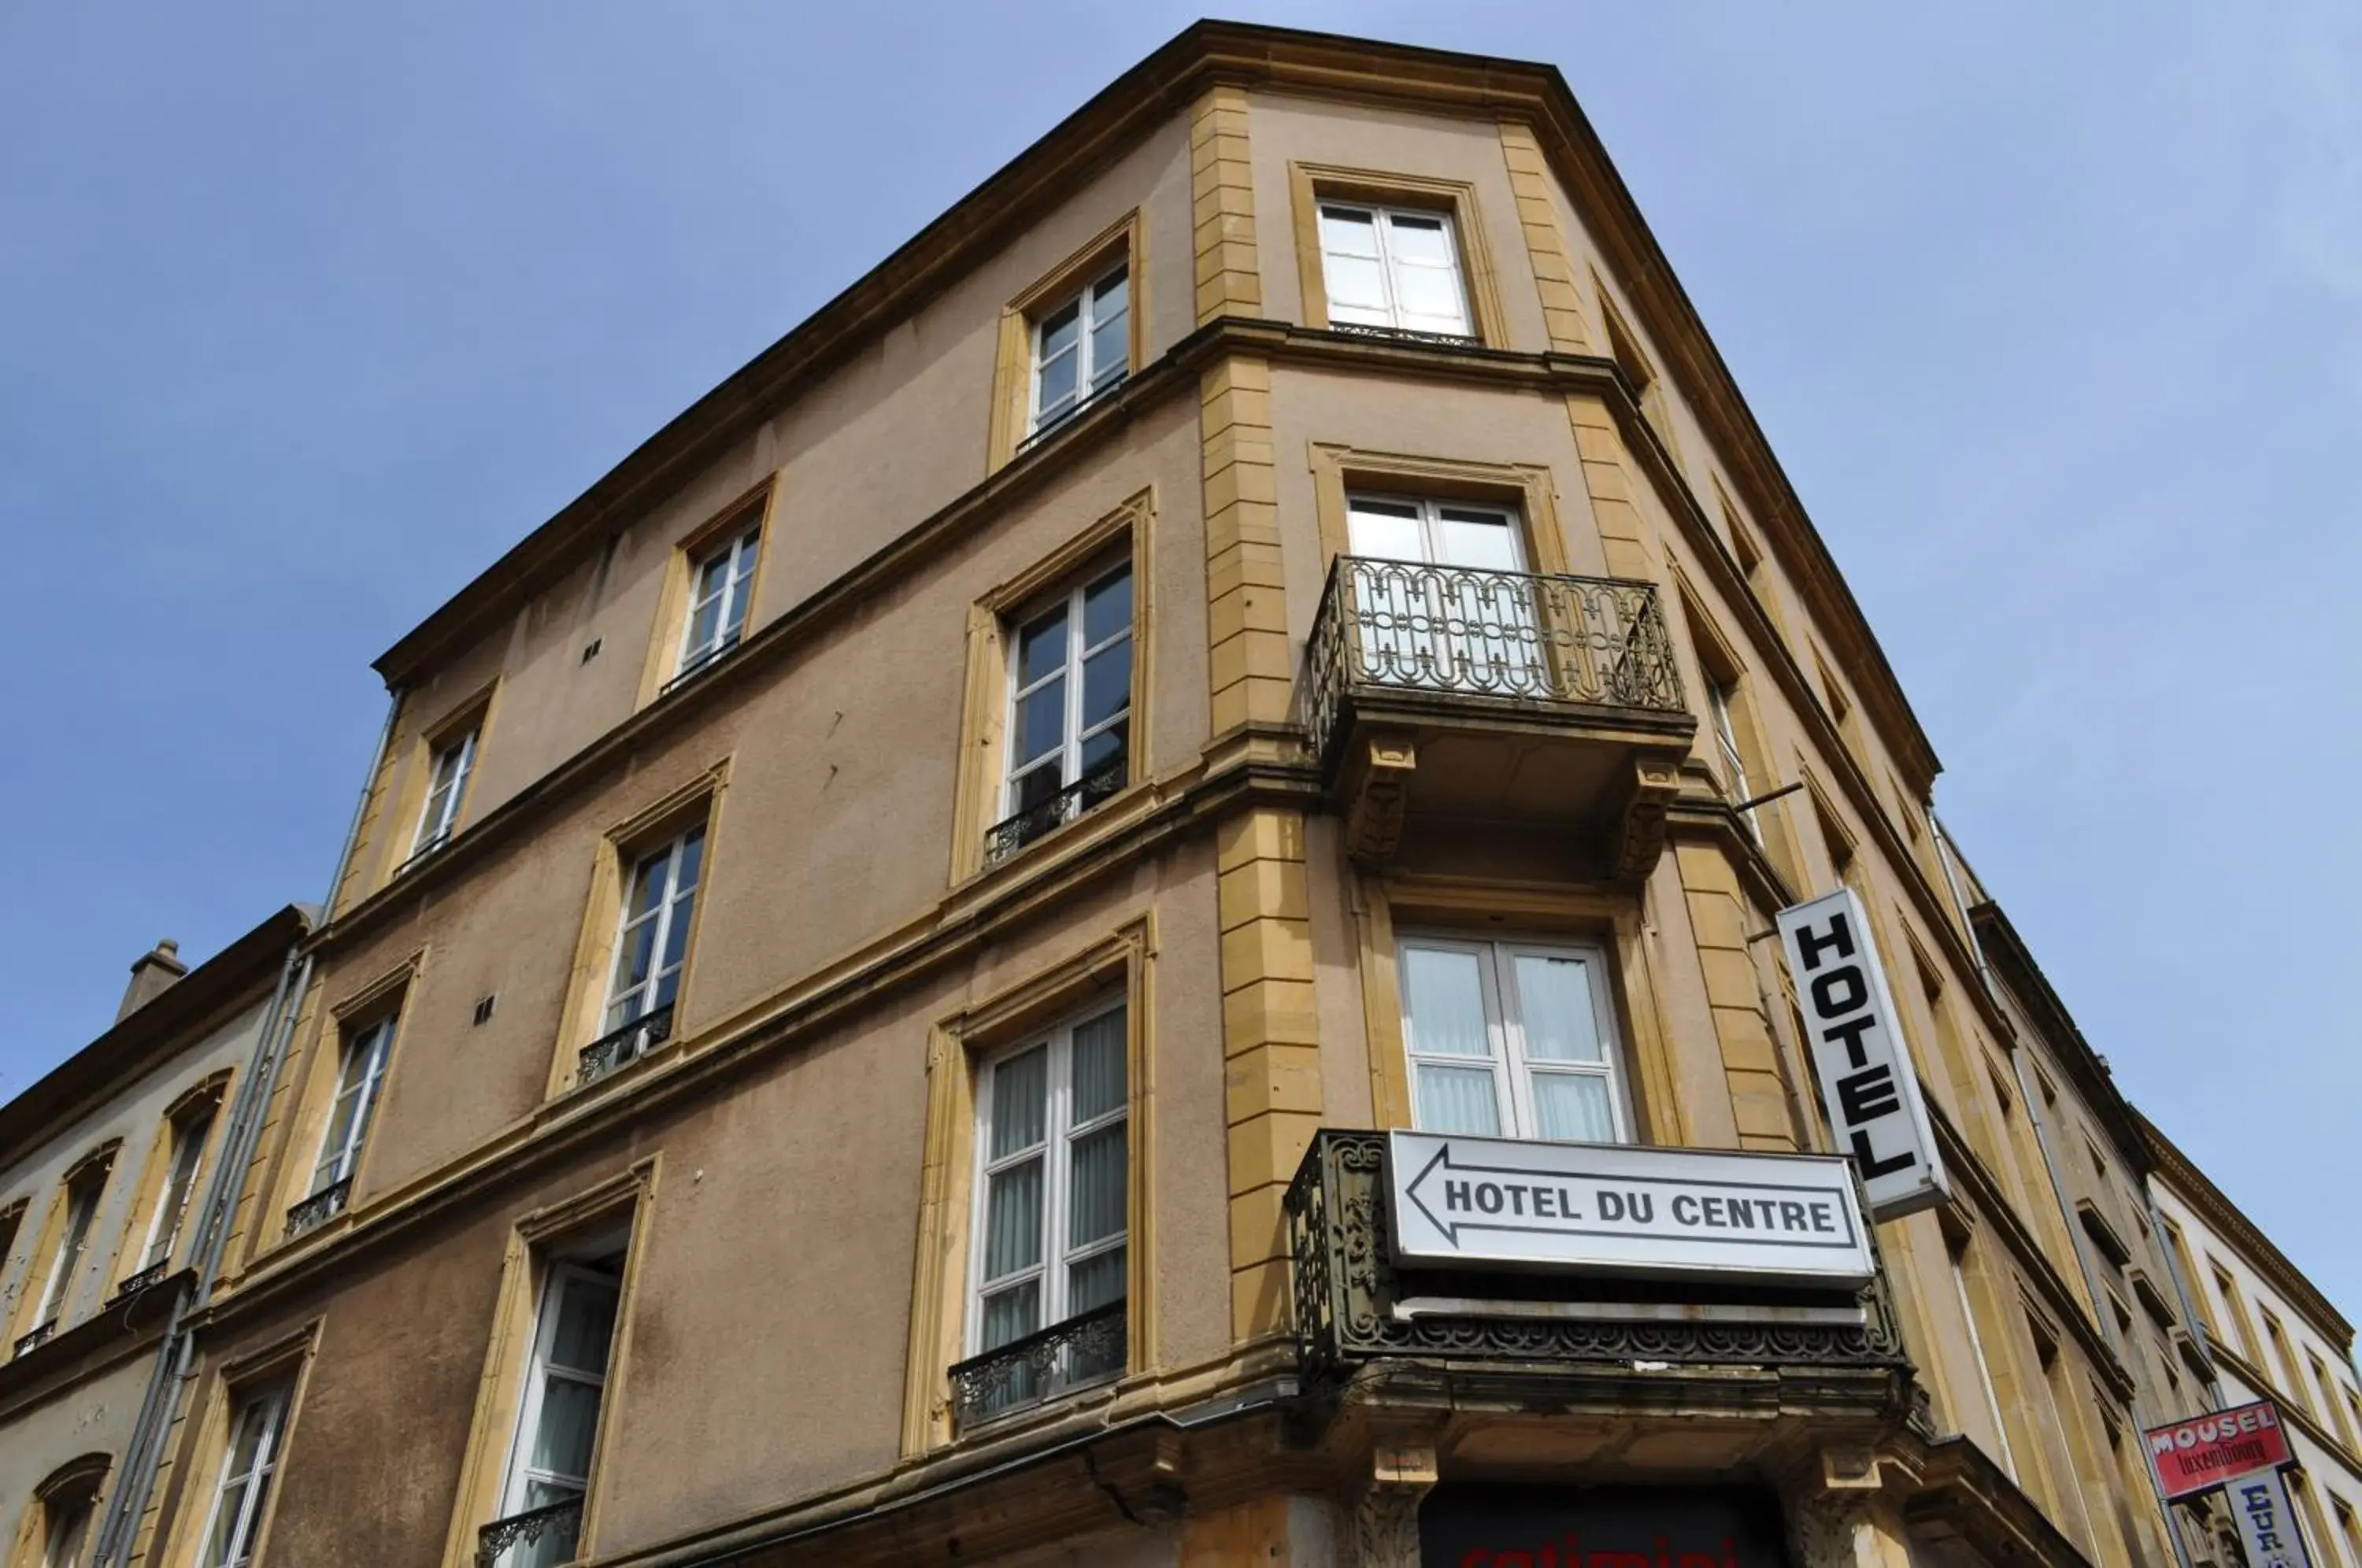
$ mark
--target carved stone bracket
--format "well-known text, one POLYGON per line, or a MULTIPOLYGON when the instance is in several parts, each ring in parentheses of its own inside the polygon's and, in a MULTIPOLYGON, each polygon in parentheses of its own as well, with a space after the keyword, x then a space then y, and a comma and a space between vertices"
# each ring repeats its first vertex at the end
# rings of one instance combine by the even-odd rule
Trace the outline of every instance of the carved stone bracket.
POLYGON ((1635 762, 1633 788, 1626 801, 1615 846, 1615 871, 1618 878, 1635 882, 1643 880, 1651 873, 1666 845, 1668 811, 1679 792, 1679 771, 1675 762, 1643 756, 1635 762))
POLYGON ((1867 1444, 1825 1446, 1817 1455, 1813 1473, 1789 1492, 1787 1510, 1791 1541, 1799 1568, 1891 1568, 1875 1509, 1882 1484, 1876 1450, 1867 1444))
POLYGON ((1412 1440, 1379 1442, 1373 1451, 1370 1482, 1358 1502, 1354 1517, 1356 1546, 1361 1568, 1420 1568, 1418 1514, 1421 1502, 1437 1481, 1437 1457, 1432 1443, 1412 1440))
POLYGON ((1418 764, 1415 738, 1406 731, 1380 730, 1368 734, 1366 756, 1359 759, 1358 781, 1348 807, 1346 840, 1349 854, 1357 860, 1372 862, 1386 859, 1398 848, 1403 833, 1410 777, 1418 764))

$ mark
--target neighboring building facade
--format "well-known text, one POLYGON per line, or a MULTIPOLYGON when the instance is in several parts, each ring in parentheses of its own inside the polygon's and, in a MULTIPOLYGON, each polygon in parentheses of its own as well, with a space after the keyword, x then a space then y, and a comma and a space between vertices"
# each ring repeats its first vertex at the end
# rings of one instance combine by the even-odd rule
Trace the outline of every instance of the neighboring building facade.
POLYGON ((2301 1463, 2290 1485, 2315 1568, 2362 1568, 2362 1391, 2357 1391, 2352 1325, 2170 1140, 2144 1120, 2143 1127, 2154 1152, 2152 1184, 2160 1214, 2218 1373, 2222 1408, 2270 1397, 2282 1412, 2290 1447, 2301 1463))
POLYGON ((296 946, 309 928, 303 911, 290 907, 259 924, 207 962, 187 971, 168 942, 138 961, 114 1027, 0 1110, 0 1311, 11 1353, 0 1369, 0 1516, 9 1568, 70 1568, 89 1560, 133 1461, 160 1352, 203 1271, 206 1193, 236 1190, 222 1171, 233 1160, 233 1099, 267 1038, 296 946))
POLYGON ((220 1286, 188 1320, 197 1353, 131 1553, 161 1568, 328 1563, 1483 1562, 1594 1568, 2164 1563, 2165 1518, 2140 1481, 2137 1428, 2172 1408, 2179 1311, 2140 1195, 2147 1145, 2030 962, 1987 961, 2003 926, 1927 815, 1936 759, 1867 626, 1562 80, 1550 68, 1207 23, 1129 72, 511 551, 380 660, 395 701, 226 1233, 220 1286), (1867 1287, 1512 1276, 1397 1259, 1385 1196, 1386 1130, 1575 1141, 1786 1157, 1832 1147, 1772 912, 1844 885, 1866 907, 1952 1184, 1949 1201, 1880 1226, 1867 1287))

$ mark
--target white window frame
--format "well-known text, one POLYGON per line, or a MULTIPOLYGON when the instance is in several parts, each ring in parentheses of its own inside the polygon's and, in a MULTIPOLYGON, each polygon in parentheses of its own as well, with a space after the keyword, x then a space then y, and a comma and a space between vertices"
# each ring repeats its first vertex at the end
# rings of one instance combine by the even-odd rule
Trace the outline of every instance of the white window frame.
POLYGON ((690 955, 690 943, 685 936, 679 962, 668 967, 663 961, 677 921, 687 920, 693 929, 696 906, 708 871, 707 822, 701 818, 665 844, 635 858, 626 876, 610 966, 610 977, 601 1014, 602 1038, 636 1022, 662 1004, 654 1001, 668 977, 674 977, 673 1001, 679 1000, 679 982, 690 955), (630 939, 636 925, 654 922, 650 970, 645 979, 628 986, 622 985, 630 939), (661 893, 652 911, 635 914, 634 896, 646 869, 659 858, 665 861, 661 893), (679 880, 689 843, 694 838, 699 844, 698 871, 685 889, 679 880), (614 1010, 628 999, 635 999, 634 1010, 619 1021, 614 1010))
POLYGON ((1076 1031, 1108 1017, 1123 1013, 1130 1003, 1119 1001, 1082 1012, 1057 1027, 992 1054, 979 1065, 976 1116, 976 1176, 973 1184, 967 1301, 964 1336, 966 1356, 982 1354, 986 1297, 1022 1285, 1030 1277, 1040 1280, 1036 1333, 1054 1328, 1068 1320, 1069 1276, 1074 1264, 1132 1243, 1130 1231, 1134 1133, 1130 1125, 1133 1065, 1130 1058, 1131 1019, 1124 1019, 1125 1095, 1117 1108, 1076 1125, 1072 1119, 1072 1047, 1076 1031), (1070 1214, 1072 1145, 1118 1123, 1126 1125, 1126 1224, 1112 1235, 1071 1247, 1065 1242, 1070 1214), (1032 1265, 990 1280, 985 1277, 989 1177, 1035 1157, 1043 1161, 1041 1256, 1032 1265), (1048 1048, 1043 1140, 995 1159, 991 1155, 993 1103, 999 1066, 1037 1047, 1048 1048))
POLYGON ((1132 312, 1137 292, 1128 254, 1100 270, 1091 280, 1048 308, 1038 311, 1030 325, 1029 382, 1027 433, 1029 437, 1064 422, 1128 379, 1131 369, 1132 312), (1072 352, 1076 365, 1075 391, 1070 398, 1053 409, 1043 407, 1043 373, 1048 364, 1042 352, 1046 326, 1071 305, 1076 312, 1076 338, 1073 347, 1052 359, 1072 352), (1093 358, 1099 327, 1110 323, 1117 313, 1098 314, 1099 293, 1122 273, 1125 284, 1123 361, 1117 370, 1096 364, 1093 358))
POLYGON ((36 1329, 61 1319, 72 1292, 72 1277, 82 1265, 112 1163, 94 1174, 84 1173, 69 1181, 65 1221, 34 1320, 36 1329))
MULTIPOLYGON (((1733 792, 1733 805, 1741 805, 1752 799, 1752 786, 1737 737, 1731 704, 1738 695, 1738 678, 1725 680, 1708 668, 1702 670, 1716 742, 1733 792)), ((1750 837, 1760 843, 1760 829, 1755 808, 1749 807, 1738 814, 1750 837)))
POLYGON ((193 1200, 206 1146, 216 1119, 217 1103, 210 1098, 171 1121, 166 1176, 140 1251, 139 1272, 170 1260, 177 1247, 185 1216, 193 1200))
POLYGON ((381 1088, 399 1012, 388 1012, 349 1038, 340 1057, 335 1094, 331 1100, 307 1196, 315 1196, 353 1176, 381 1088), (356 1102, 342 1140, 337 1138, 337 1108, 349 1095, 356 1102))
POLYGON ((40 1568, 76 1568, 89 1540, 89 1531, 95 1514, 96 1495, 76 1488, 70 1497, 47 1499, 42 1501, 42 1550, 39 1561, 40 1568))
POLYGON ((599 1396, 599 1409, 593 1420, 592 1463, 595 1469, 597 1434, 605 1419, 605 1392, 612 1376, 615 1334, 621 1331, 621 1266, 613 1275, 562 1258, 547 1264, 536 1316, 535 1328, 496 1519, 528 1511, 528 1488, 537 1484, 557 1488, 574 1488, 575 1498, 587 1499, 591 1475, 574 1476, 535 1466, 531 1462, 544 1405, 547 1380, 551 1376, 595 1389, 599 1396), (568 1292, 593 1287, 614 1298, 605 1364, 598 1373, 551 1364, 550 1353, 568 1292))
MULTIPOLYGON (((1478 337, 1455 215, 1449 210, 1397 206, 1350 200, 1325 199, 1316 202, 1315 223, 1330 326, 1473 338, 1478 337), (1398 268, 1436 269, 1399 257, 1392 237, 1393 224, 1403 219, 1440 224, 1444 249, 1451 259, 1447 268, 1460 311, 1457 331, 1406 321, 1398 268), (1385 297, 1383 321, 1341 319, 1330 276, 1327 220, 1331 212, 1367 215, 1378 251, 1377 262, 1385 297)), ((1440 320, 1421 313, 1418 322, 1440 320)), ((1344 309, 1357 312, 1367 307, 1346 305, 1344 309)))
POLYGON ((734 648, 743 637, 750 603, 752 580, 759 561, 764 527, 759 516, 728 538, 690 561, 687 613, 684 619, 675 679, 690 673, 734 648), (694 640, 701 610, 718 600, 721 603, 711 639, 700 645, 694 640), (709 571, 718 563, 723 568, 717 586, 709 591, 706 581, 709 571))
POLYGON ((228 1437, 204 1529, 198 1541, 199 1568, 243 1568, 253 1562, 263 1513, 269 1505, 270 1486, 278 1467, 292 1392, 292 1382, 279 1382, 238 1400, 231 1415, 228 1437), (238 1502, 238 1514, 221 1556, 208 1557, 219 1523, 220 1509, 232 1486, 246 1482, 238 1502), (245 1472, 234 1472, 241 1434, 249 1418, 259 1416, 265 1423, 255 1448, 253 1466, 245 1472))
POLYGON ((428 790, 411 847, 413 860, 441 845, 451 834, 471 775, 480 732, 480 724, 471 724, 458 740, 436 749, 430 766, 428 790))
POLYGON ((1474 938, 1449 932, 1412 932, 1398 937, 1396 956, 1405 1058, 1414 1127, 1427 1126, 1420 1103, 1420 1066, 1491 1070, 1499 1137, 1540 1142, 1530 1079, 1535 1073, 1594 1077, 1606 1082, 1615 1143, 1634 1142, 1624 1036, 1617 1014, 1607 948, 1602 944, 1568 939, 1474 938), (1513 980, 1504 984, 1503 975, 1515 976, 1514 959, 1519 955, 1580 959, 1589 966, 1595 1029, 1602 1049, 1598 1064, 1530 1059, 1527 1054, 1524 1008, 1513 980), (1486 1057, 1418 1051, 1407 955, 1412 947, 1472 955, 1477 959, 1490 1055, 1486 1057))
MULTIPOLYGON (((1053 766, 1046 752, 1042 758, 1019 758, 1019 717, 1023 698, 1060 679, 1065 680, 1062 745, 1054 755, 1062 790, 1079 783, 1083 777, 1082 755, 1087 743, 1101 734, 1131 722, 1138 667, 1137 644, 1131 648, 1125 706, 1087 728, 1084 723, 1084 670, 1087 659, 1134 639, 1139 588, 1129 556, 1122 562, 1080 579, 1061 596, 1035 602, 1027 613, 1012 622, 1008 641, 1007 685, 1010 692, 1004 717, 1008 758, 1003 773, 999 817, 1004 820, 1017 811, 1021 778, 1053 766), (1065 656, 1062 663, 1029 684, 1021 684, 1024 629, 1063 606, 1066 627, 1065 656), (1119 631, 1086 646, 1085 604, 1087 592, 1120 576, 1129 579, 1128 597, 1131 609, 1119 631)), ((1131 734, 1126 732, 1123 764, 1129 778, 1131 734)))

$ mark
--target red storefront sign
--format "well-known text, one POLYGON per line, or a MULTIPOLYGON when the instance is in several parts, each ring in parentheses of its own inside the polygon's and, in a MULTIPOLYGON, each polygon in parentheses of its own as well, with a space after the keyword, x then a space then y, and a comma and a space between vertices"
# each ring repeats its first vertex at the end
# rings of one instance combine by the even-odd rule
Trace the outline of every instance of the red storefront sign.
POLYGON ((2166 1499, 2172 1500, 2206 1491, 2240 1475, 2287 1465, 2293 1460, 2275 1407, 2268 1399, 2144 1431, 2145 1445, 2166 1499))

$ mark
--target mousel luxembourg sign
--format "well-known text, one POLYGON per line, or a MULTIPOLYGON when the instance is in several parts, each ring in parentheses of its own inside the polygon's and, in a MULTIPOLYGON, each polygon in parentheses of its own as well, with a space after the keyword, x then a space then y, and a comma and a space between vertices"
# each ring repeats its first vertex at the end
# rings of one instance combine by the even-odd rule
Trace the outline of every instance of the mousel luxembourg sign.
POLYGON ((1871 1281, 1876 1266, 1849 1162, 1839 1157, 1749 1154, 1642 1146, 1519 1141, 1396 1131, 1390 1134, 1388 1187, 1396 1262, 1409 1267, 1492 1268, 1851 1288, 1871 1281))

